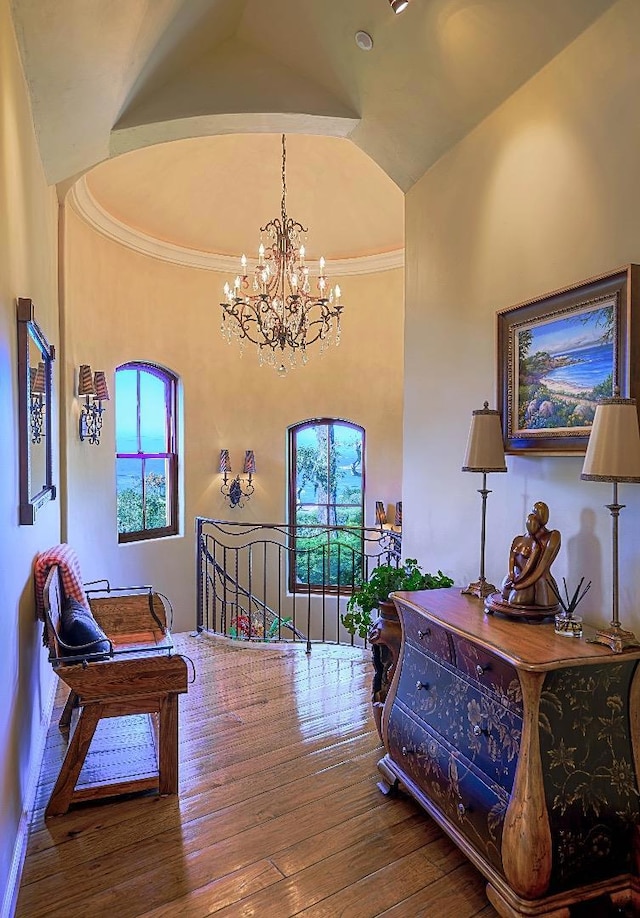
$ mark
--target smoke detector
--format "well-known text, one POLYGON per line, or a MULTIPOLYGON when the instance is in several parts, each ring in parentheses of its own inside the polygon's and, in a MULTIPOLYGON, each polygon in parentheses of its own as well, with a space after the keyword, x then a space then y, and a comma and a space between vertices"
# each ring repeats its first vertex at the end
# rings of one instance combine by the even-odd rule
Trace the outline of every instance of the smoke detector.
POLYGON ((369 33, 362 30, 358 30, 355 35, 355 40, 357 45, 361 50, 366 51, 370 51, 373 47, 373 40, 369 33))

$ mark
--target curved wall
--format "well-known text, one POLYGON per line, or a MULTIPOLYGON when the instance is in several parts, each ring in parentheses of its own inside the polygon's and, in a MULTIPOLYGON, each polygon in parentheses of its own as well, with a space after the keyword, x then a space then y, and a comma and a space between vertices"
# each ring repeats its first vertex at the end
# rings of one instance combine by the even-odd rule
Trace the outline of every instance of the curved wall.
POLYGON ((400 500, 402 459, 403 273, 401 269, 339 279, 345 304, 341 344, 282 379, 269 367, 260 367, 253 351, 247 350, 241 359, 237 344, 230 345, 220 336, 220 299, 225 277, 214 272, 170 264, 133 251, 103 237, 84 223, 68 205, 66 209, 63 399, 69 427, 66 447, 68 492, 67 540, 79 549, 85 579, 108 577, 116 584, 151 583, 170 597, 176 611, 176 630, 193 629, 195 622, 195 559, 194 520, 196 516, 270 522, 284 522, 286 509, 286 427, 315 416, 336 416, 360 423, 367 430, 367 520, 373 523, 375 499, 390 503, 400 500), (114 367, 133 359, 156 361, 179 375, 183 392, 184 467, 184 529, 181 537, 118 546, 116 533, 113 401, 107 407, 103 436, 99 447, 80 442, 76 433, 79 401, 73 397, 80 363, 106 371, 112 393, 114 367), (236 469, 247 448, 254 449, 257 463, 256 493, 243 509, 231 510, 219 492, 218 458, 220 447, 229 448, 236 469))
MULTIPOLYGON (((34 301, 36 320, 58 352, 57 251, 57 201, 54 189, 47 187, 35 139, 25 80, 20 65, 8 0, 0 0, 0 219, 0 580, 3 589, 0 607, 1 656, 0 665, 0 877, 0 914, 10 914, 27 831, 27 813, 35 788, 54 678, 42 646, 42 627, 35 618, 32 566, 37 553, 60 541, 60 500, 50 501, 37 513, 35 526, 18 525, 19 482, 18 463, 18 394, 16 297, 29 297, 34 301)), ((53 405, 54 482, 59 485, 57 407, 53 405)), ((54 363, 54 403, 58 392, 58 359, 54 363)))

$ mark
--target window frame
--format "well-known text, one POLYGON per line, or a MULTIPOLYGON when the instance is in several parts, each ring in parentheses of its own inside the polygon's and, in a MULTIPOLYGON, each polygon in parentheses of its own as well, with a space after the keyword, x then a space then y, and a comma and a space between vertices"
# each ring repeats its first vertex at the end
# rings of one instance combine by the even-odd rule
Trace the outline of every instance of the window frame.
MULTIPOLYGON (((362 523, 361 546, 361 554, 362 558, 360 575, 364 576, 365 554, 364 534, 366 491, 366 432, 364 427, 354 422, 342 418, 328 417, 306 419, 288 427, 288 466, 287 470, 288 482, 288 518, 290 529, 290 543, 292 555, 295 559, 297 538, 296 531, 298 526, 297 517, 298 508, 296 482, 297 460, 297 436, 302 430, 315 427, 338 425, 349 428, 360 434, 362 446, 361 455, 361 496, 360 507, 362 523)), ((315 585, 299 582, 296 578, 296 565, 289 556, 288 589, 291 594, 309 593, 350 595, 357 586, 325 583, 315 585)), ((314 504, 308 506, 324 506, 335 509, 356 507, 356 504, 327 503, 326 505, 314 504)))
MULTIPOLYGON (((178 457, 178 420, 177 416, 178 394, 178 378, 173 372, 154 363, 143 361, 130 361, 117 367, 115 373, 116 401, 117 399, 117 375, 119 371, 135 370, 137 374, 136 386, 137 402, 136 432, 138 451, 133 453, 117 452, 117 431, 116 432, 116 501, 118 496, 117 477, 117 463, 119 459, 142 459, 143 523, 145 514, 145 483, 144 460, 163 459, 167 461, 167 476, 166 480, 168 525, 151 529, 145 528, 131 532, 117 532, 118 544, 146 541, 179 534, 178 457), (147 373, 161 380, 165 388, 165 444, 167 448, 165 452, 149 453, 140 450, 141 438, 141 401, 140 397, 141 383, 141 373, 147 373)), ((117 402, 115 410, 117 416, 117 402)))

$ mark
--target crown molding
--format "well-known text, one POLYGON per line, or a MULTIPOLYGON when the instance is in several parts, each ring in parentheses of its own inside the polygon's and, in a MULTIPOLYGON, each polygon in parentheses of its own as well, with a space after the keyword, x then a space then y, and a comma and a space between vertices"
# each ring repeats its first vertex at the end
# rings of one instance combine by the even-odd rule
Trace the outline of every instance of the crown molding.
MULTIPOLYGON (((68 200, 74 211, 97 232, 111 240, 144 255, 177 265, 213 271, 228 275, 237 273, 239 257, 212 253, 184 247, 155 238, 132 228, 108 213, 91 194, 84 176, 74 184, 69 193, 68 200)), ((353 258, 327 260, 327 266, 333 276, 361 275, 396 269, 404 266, 404 248, 390 252, 353 258)))

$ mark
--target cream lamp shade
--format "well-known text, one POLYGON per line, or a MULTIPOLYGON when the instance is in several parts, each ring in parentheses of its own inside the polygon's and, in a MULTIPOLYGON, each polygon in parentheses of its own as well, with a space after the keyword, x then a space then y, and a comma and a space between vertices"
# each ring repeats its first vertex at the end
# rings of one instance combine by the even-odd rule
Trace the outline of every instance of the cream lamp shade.
POLYGON ((462 471, 485 472, 507 472, 506 467, 502 431, 500 422, 499 411, 488 409, 488 402, 485 401, 483 409, 474 410, 468 437, 467 446, 462 471))
POLYGON ((585 480, 620 482, 640 482, 640 433, 635 399, 613 398, 601 400, 597 406, 582 470, 581 478, 585 480))

